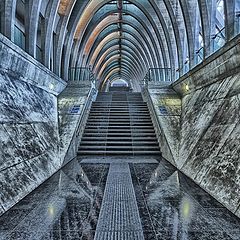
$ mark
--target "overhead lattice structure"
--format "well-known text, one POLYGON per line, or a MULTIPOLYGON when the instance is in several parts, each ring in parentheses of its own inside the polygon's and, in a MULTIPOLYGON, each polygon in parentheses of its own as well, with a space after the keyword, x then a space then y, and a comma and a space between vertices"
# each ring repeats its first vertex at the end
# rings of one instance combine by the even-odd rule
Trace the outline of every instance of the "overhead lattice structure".
POLYGON ((143 79, 149 68, 171 68, 171 80, 176 80, 221 47, 239 33, 240 0, 130 0, 126 1, 94 0, 27 0, 4 0, 0 2, 1 8, 1 32, 50 69, 65 80, 69 80, 69 68, 91 68, 100 85, 104 86, 108 83, 120 78, 129 81, 138 81, 143 79))

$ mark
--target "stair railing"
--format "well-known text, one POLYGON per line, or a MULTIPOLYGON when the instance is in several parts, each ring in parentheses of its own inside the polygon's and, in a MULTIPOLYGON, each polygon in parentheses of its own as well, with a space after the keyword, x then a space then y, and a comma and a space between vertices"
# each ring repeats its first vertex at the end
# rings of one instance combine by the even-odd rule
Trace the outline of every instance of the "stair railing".
POLYGON ((172 80, 172 69, 170 68, 149 68, 145 76, 144 80, 148 85, 148 82, 156 83, 161 82, 171 82, 172 80))

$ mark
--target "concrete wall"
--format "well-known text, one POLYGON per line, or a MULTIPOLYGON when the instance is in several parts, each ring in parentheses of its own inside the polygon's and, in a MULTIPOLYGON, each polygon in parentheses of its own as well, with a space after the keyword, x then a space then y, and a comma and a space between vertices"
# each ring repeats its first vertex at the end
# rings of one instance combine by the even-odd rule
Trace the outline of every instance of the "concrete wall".
POLYGON ((185 173, 193 179, 232 211, 236 212, 239 207, 240 195, 240 104, 240 94, 234 91, 236 86, 240 81, 240 75, 235 75, 193 92, 183 98, 182 105, 183 106, 181 139, 179 153, 179 158, 178 167, 185 173))
POLYGON ((61 164, 59 150, 59 139, 57 100, 57 96, 65 87, 67 83, 64 82, 27 54, 4 37, 0 35, 0 114, 0 211, 0 215, 30 192, 60 168, 61 164))
POLYGON ((60 147, 61 159, 62 165, 64 165, 75 157, 76 153, 82 133, 85 127, 84 123, 88 117, 88 111, 90 110, 91 104, 89 105, 88 110, 85 111, 82 119, 81 116, 84 110, 85 104, 86 106, 87 101, 91 102, 96 94, 95 90, 91 88, 91 82, 84 83, 86 84, 70 82, 64 91, 59 95, 58 100, 59 121, 60 147), (79 121, 81 121, 81 129, 79 129, 79 134, 78 132, 76 136, 76 130, 78 126, 79 121))
MULTIPOLYGON (((235 214, 240 217, 240 114, 240 47, 238 43, 238 38, 234 40, 184 77, 172 85, 173 89, 178 93, 178 97, 181 101, 180 137, 173 129, 167 127, 166 123, 161 122, 165 129, 164 134, 168 137, 170 145, 175 143, 170 138, 179 138, 178 157, 176 153, 175 164, 178 168, 192 179, 235 214)), ((159 100, 167 95, 161 94, 157 96, 159 100)), ((156 99, 156 95, 151 98, 156 99)))
POLYGON ((167 85, 163 84, 157 85, 148 85, 149 92, 160 124, 160 131, 159 142, 163 157, 167 159, 176 167, 179 156, 180 128, 180 123, 181 124, 180 120, 181 116, 181 99, 174 90, 167 85))
POLYGON ((0 129, 0 216, 12 206, 37 187, 65 164, 76 156, 77 144, 76 138, 72 139, 75 133, 90 90, 91 90, 91 84, 84 85, 71 85, 62 80, 33 58, 0 34, 0 37, 0 129), (74 106, 80 106, 79 111, 75 112, 71 111, 74 106))

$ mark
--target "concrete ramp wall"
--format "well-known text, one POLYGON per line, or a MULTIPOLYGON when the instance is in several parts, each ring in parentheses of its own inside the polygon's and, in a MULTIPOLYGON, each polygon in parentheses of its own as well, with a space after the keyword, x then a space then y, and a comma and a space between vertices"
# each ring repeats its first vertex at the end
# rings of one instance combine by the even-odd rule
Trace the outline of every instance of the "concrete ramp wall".
POLYGON ((54 174, 63 164, 72 135, 76 127, 76 123, 85 102, 89 89, 84 88, 82 92, 78 89, 78 93, 66 90, 67 94, 63 94, 58 100, 58 96, 66 87, 67 83, 59 78, 33 58, 16 46, 2 35, 0 35, 0 109, 0 211, 0 215, 2 214, 37 187, 48 178, 54 174), (80 105, 80 111, 76 114, 67 114, 74 105, 80 105), (71 129, 68 128, 69 120, 72 124, 71 129), (59 116, 58 109, 61 112, 59 116))
MULTIPOLYGON (((176 166, 187 175, 235 214, 240 217, 240 70, 240 48, 238 44, 238 40, 234 39, 231 43, 213 55, 204 63, 198 66, 187 75, 172 85, 169 90, 176 93, 174 99, 181 101, 181 108, 174 108, 181 111, 180 118, 170 116, 168 106, 166 106, 167 111, 166 116, 159 116, 162 129, 164 129, 164 133, 172 147, 176 166), (177 130, 180 130, 178 135, 177 130), (177 122, 180 124, 173 124, 177 122)), ((159 112, 159 102, 168 99, 167 92, 155 93, 150 89, 151 95, 156 108, 159 112)))

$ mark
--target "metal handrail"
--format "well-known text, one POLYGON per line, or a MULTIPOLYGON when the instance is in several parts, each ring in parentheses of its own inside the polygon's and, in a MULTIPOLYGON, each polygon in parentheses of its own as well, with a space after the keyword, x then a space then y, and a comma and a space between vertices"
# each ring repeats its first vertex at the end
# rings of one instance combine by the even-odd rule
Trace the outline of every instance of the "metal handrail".
POLYGON ((146 74, 144 78, 144 81, 147 82, 168 82, 172 81, 172 69, 170 68, 149 68, 149 69, 146 74))
POLYGON ((81 81, 86 82, 84 81, 94 82, 95 80, 94 75, 91 69, 92 68, 86 67, 70 67, 69 70, 69 81, 81 81))

